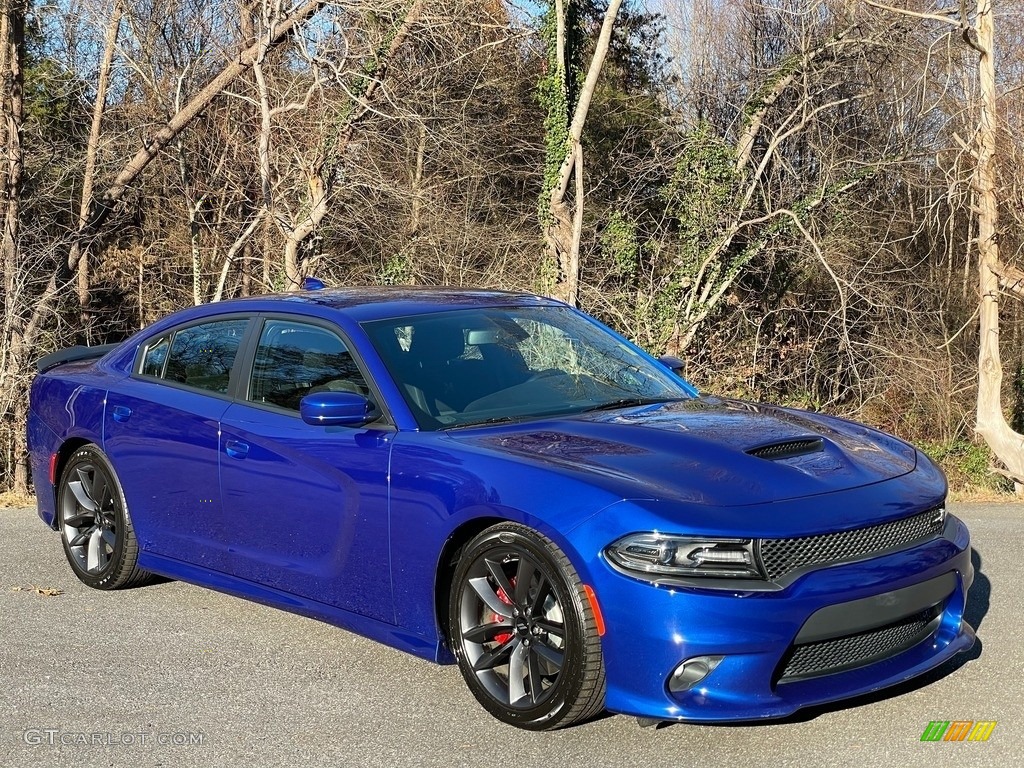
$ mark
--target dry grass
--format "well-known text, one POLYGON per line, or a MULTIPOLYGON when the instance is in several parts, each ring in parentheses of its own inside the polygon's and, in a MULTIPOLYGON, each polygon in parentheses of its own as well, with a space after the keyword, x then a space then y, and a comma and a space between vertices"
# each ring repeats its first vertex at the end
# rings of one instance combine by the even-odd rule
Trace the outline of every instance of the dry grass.
POLYGON ((8 507, 14 508, 35 507, 35 500, 33 496, 19 494, 12 491, 0 492, 0 508, 8 507))
POLYGON ((956 490, 951 490, 948 496, 949 501, 955 503, 999 503, 1020 502, 1022 497, 1012 492, 1002 492, 983 486, 968 486, 968 487, 956 490))

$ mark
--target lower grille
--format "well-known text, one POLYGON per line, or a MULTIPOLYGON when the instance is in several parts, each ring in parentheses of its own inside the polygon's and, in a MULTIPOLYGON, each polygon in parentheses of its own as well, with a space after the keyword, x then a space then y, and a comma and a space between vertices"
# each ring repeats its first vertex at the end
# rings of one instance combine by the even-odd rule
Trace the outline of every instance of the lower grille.
POLYGON ((941 605, 929 609, 883 627, 855 634, 792 647, 782 662, 782 671, 777 680, 782 683, 815 677, 864 666, 895 655, 910 648, 929 637, 936 630, 941 612, 941 605))

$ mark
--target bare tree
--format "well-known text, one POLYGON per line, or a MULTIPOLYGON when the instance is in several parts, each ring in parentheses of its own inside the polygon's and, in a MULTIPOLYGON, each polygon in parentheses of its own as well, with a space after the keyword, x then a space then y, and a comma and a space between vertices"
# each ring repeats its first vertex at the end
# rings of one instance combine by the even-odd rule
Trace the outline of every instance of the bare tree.
MULTIPOLYGON (((83 174, 81 198, 79 208, 78 227, 86 227, 93 202, 93 194, 103 117, 105 112, 112 65, 115 53, 122 15, 122 0, 113 0, 105 36, 103 52, 99 70, 89 135, 85 149, 85 166, 83 174)), ((90 249, 88 243, 83 247, 78 266, 78 296, 81 320, 85 336, 88 340, 91 317, 88 310, 90 298, 90 249)))
POLYGON ((0 390, 3 398, 3 431, 12 430, 13 434, 8 444, 11 450, 10 464, 14 467, 12 482, 14 491, 24 493, 28 488, 27 451, 23 426, 27 412, 27 404, 21 395, 26 377, 12 362, 17 359, 18 351, 24 348, 24 334, 20 301, 23 292, 20 253, 20 208, 22 192, 24 160, 21 138, 25 115, 24 98, 24 54, 26 7, 24 0, 4 0, 0 12, 0 76, 4 84, 0 120, 0 129, 6 156, 0 169, 0 201, 3 205, 3 230, 0 246, 4 283, 4 303, 3 336, 0 342, 0 390))
MULTIPOLYGON (((0 390, 12 397, 15 406, 13 417, 16 424, 24 424, 26 402, 24 396, 31 356, 37 352, 40 339, 53 315, 54 303, 72 281, 83 255, 102 228, 116 205, 159 153, 185 130, 205 108, 244 72, 250 68, 262 48, 278 45, 287 39, 294 29, 317 13, 325 4, 325 0, 308 0, 303 4, 283 11, 270 38, 241 50, 136 151, 101 195, 94 196, 87 215, 79 223, 66 251, 28 312, 24 306, 25 295, 17 290, 5 290, 5 302, 12 303, 5 315, 4 357, 0 378, 0 390)), ((24 53, 24 3, 6 3, 3 17, 4 69, 9 85, 5 100, 7 153, 5 188, 4 274, 6 284, 16 287, 13 281, 23 274, 18 263, 18 206, 21 168, 22 164, 19 141, 23 113, 21 64, 24 53)), ((28 483, 27 459, 22 428, 16 428, 13 452, 13 488, 25 493, 28 483)))
MULTIPOLYGON (((584 191, 583 186, 583 168, 584 156, 581 141, 583 130, 601 71, 608 52, 616 17, 622 0, 611 0, 608 5, 583 86, 580 90, 567 130, 564 147, 556 148, 561 153, 557 175, 552 181, 548 195, 544 234, 549 259, 556 267, 558 275, 553 292, 555 296, 574 306, 578 305, 580 265, 579 253, 583 222, 584 191), (572 180, 575 180, 573 203, 574 209, 571 213, 565 200, 572 180)), ((555 33, 555 71, 560 80, 563 94, 569 91, 570 81, 578 75, 566 61, 567 39, 566 4, 573 0, 554 0, 556 26, 555 33)))
MULTIPOLYGON (((340 51, 327 52, 308 62, 312 78, 298 98, 273 107, 265 69, 266 51, 256 56, 253 69, 256 82, 261 122, 258 156, 264 208, 285 239, 283 259, 286 289, 298 289, 307 270, 307 261, 300 253, 302 246, 318 228, 336 198, 345 156, 358 126, 374 109, 374 103, 382 92, 395 58, 412 33, 423 12, 426 0, 410 0, 397 26, 389 30, 379 49, 358 60, 354 74, 347 72, 346 44, 340 51), (331 86, 332 82, 348 91, 348 100, 321 105, 322 121, 306 126, 306 148, 299 160, 298 176, 302 177, 293 199, 282 187, 289 174, 282 172, 280 154, 296 156, 293 146, 275 153, 275 136, 280 127, 274 124, 284 116, 294 122, 297 114, 308 110, 312 98, 331 86)), ((274 26, 265 23, 267 40, 274 26)))
POLYGON ((1008 474, 1019 486, 1024 483, 1024 436, 1013 430, 1007 422, 1002 409, 1002 370, 999 333, 999 280, 1000 266, 999 237, 999 202, 997 188, 997 157, 998 113, 995 68, 995 36, 993 12, 990 0, 979 0, 975 18, 976 39, 966 38, 979 53, 978 68, 980 99, 976 140, 977 162, 974 185, 978 200, 977 214, 978 228, 977 238, 980 300, 979 329, 980 336, 977 429, 1007 470, 1008 474))
POLYGON ((976 198, 976 206, 979 295, 979 345, 976 429, 1006 468, 1005 472, 1019 487, 1024 484, 1024 436, 1011 428, 1003 412, 1002 397, 1003 375, 1000 348, 1000 279, 1018 289, 1024 274, 1001 263, 999 240, 999 205, 997 140, 999 132, 998 98, 995 63, 995 23, 991 0, 979 0, 973 10, 973 26, 965 3, 953 10, 911 11, 869 0, 868 4, 885 11, 952 26, 960 32, 964 42, 977 53, 978 98, 977 103, 977 126, 975 132, 973 188, 976 198))
POLYGON ((273 34, 268 43, 261 41, 247 48, 232 60, 157 131, 145 143, 121 170, 113 182, 93 204, 88 218, 78 230, 71 243, 66 262, 55 271, 36 305, 26 326, 24 344, 29 347, 33 346, 58 294, 66 284, 68 272, 77 268, 78 262, 87 243, 101 229, 114 207, 149 164, 229 85, 253 64, 260 52, 268 45, 275 46, 286 40, 293 29, 313 16, 326 4, 325 0, 309 0, 304 4, 283 13, 279 22, 275 24, 273 34))

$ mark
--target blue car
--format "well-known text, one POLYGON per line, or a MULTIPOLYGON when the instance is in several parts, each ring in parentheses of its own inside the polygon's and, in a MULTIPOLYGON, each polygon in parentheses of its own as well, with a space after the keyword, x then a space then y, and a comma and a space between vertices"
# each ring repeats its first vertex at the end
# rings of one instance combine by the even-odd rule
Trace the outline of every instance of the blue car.
POLYGON ((240 299, 179 311, 113 347, 67 349, 42 359, 32 387, 28 434, 40 518, 60 534, 71 570, 87 585, 103 590, 140 585, 157 573, 314 617, 438 663, 456 663, 479 704, 505 723, 537 731, 568 726, 607 710, 653 721, 725 721, 784 717, 805 706, 831 702, 906 681, 972 647, 975 632, 962 618, 973 574, 968 531, 944 506, 947 487, 942 473, 916 448, 866 426, 819 414, 698 394, 678 373, 679 360, 655 359, 588 316, 556 301, 524 293, 440 288, 352 288, 240 299))

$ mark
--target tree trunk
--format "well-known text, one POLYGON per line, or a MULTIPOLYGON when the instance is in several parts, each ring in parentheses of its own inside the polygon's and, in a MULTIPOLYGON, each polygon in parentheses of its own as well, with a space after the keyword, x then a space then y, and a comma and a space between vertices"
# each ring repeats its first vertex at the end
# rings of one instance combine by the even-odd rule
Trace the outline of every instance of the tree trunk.
MULTIPOLYGON (((555 297, 577 307, 580 270, 579 253, 582 225, 583 190, 581 169, 576 167, 578 161, 582 163, 581 137, 597 82, 610 45, 611 37, 621 0, 610 0, 586 78, 578 99, 570 126, 565 154, 556 182, 551 191, 548 207, 548 224, 544 233, 549 259, 557 266, 558 274, 553 293, 555 297), (570 184, 575 175, 576 183, 573 200, 574 209, 571 213, 565 199, 570 184)), ((561 63, 565 63, 565 33, 564 14, 559 13, 559 28, 556 35, 556 44, 561 63)), ((566 80, 575 75, 564 68, 566 80)), ((556 7, 561 10, 561 3, 556 7)))
POLYGON ((853 28, 846 28, 832 37, 823 44, 801 53, 799 66, 782 71, 778 77, 756 103, 749 104, 746 118, 737 142, 736 161, 735 166, 738 172, 743 173, 750 161, 754 145, 769 110, 798 78, 804 76, 809 68, 817 58, 843 42, 853 28))
POLYGON ((20 337, 20 314, 18 305, 20 269, 19 256, 20 198, 22 191, 23 152, 20 141, 24 113, 23 88, 23 71, 25 8, 25 0, 7 0, 3 5, 0 20, 0 76, 5 86, 2 96, 0 124, 3 134, 3 147, 6 153, 0 173, 0 201, 3 205, 3 232, 0 241, 4 286, 3 347, 0 351, 6 355, 0 375, 6 375, 10 371, 15 337, 20 337))
POLYGON ((286 284, 286 290, 297 290, 306 276, 306 265, 299 255, 300 248, 307 237, 311 235, 329 210, 329 199, 333 189, 333 172, 318 168, 310 171, 307 178, 309 191, 308 198, 309 209, 305 216, 286 230, 284 261, 286 284))
MULTIPOLYGON (((103 55, 98 76, 96 100, 94 104, 89 137, 86 146, 82 193, 80 204, 78 225, 81 229, 86 225, 93 200, 95 173, 103 117, 106 106, 106 96, 109 84, 111 67, 116 46, 122 13, 121 0, 114 0, 111 19, 106 32, 103 55)), ((78 293, 81 321, 86 343, 90 343, 91 315, 89 311, 90 295, 90 268, 88 248, 84 248, 78 266, 78 293)))
POLYGON ((419 265, 419 241, 422 236, 422 213, 426 197, 423 180, 427 138, 427 128, 426 123, 422 122, 419 127, 416 149, 414 170, 410 175, 411 197, 409 222, 407 226, 406 235, 409 244, 406 249, 408 268, 407 275, 415 274, 415 270, 419 265))
POLYGON ((13 429, 10 473, 14 491, 24 495, 28 490, 28 458, 24 422, 26 408, 27 354, 19 304, 21 291, 20 224, 20 207, 23 179, 23 150, 20 140, 24 117, 23 71, 26 5, 25 0, 9 0, 3 4, 0 24, 0 73, 5 85, 2 97, 2 116, 5 157, 0 182, 0 199, 3 205, 3 230, 0 247, 4 284, 4 310, 0 376, 0 394, 4 399, 4 426, 13 429))
MULTIPOLYGON (((250 247, 250 239, 265 214, 264 209, 260 208, 252 216, 249 223, 230 246, 225 256, 217 286, 211 302, 218 302, 222 300, 228 275, 231 267, 235 260, 240 249, 243 249, 243 259, 247 260, 250 247)), ((243 270, 243 295, 248 295, 250 271, 247 263, 243 270)))
POLYGON ((979 313, 979 376, 977 406, 977 430, 1007 470, 1007 474, 1018 483, 1024 482, 1024 436, 1014 431, 1007 422, 1003 412, 1001 392, 1002 372, 999 342, 999 287, 997 271, 999 266, 997 174, 996 138, 997 134, 997 96, 994 61, 994 19, 990 0, 980 0, 977 7, 975 28, 979 53, 979 82, 981 98, 977 139, 977 164, 974 177, 977 207, 980 308, 979 313))
POLYGON ((242 265, 241 276, 240 295, 244 297, 251 295, 251 282, 252 268, 251 264, 252 254, 252 244, 247 240, 242 250, 241 261, 242 265))

